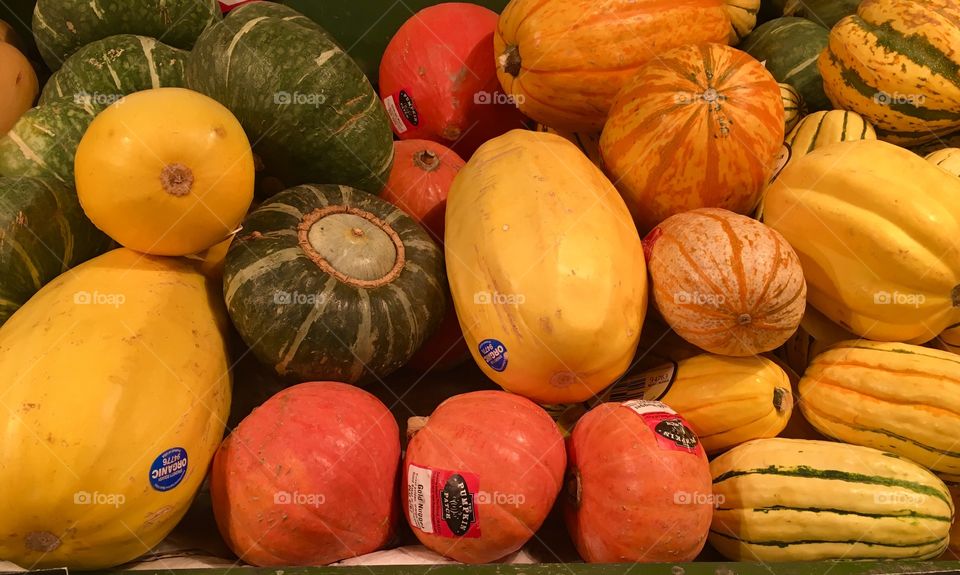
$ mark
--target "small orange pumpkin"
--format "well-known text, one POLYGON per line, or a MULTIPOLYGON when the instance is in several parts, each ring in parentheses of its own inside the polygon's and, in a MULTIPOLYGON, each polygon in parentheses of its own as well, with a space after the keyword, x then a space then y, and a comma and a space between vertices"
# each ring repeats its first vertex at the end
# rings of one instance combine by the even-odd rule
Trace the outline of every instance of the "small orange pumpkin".
POLYGON ((762 64, 744 52, 720 44, 687 45, 667 52, 645 65, 617 97, 603 130, 600 143, 603 164, 623 196, 635 219, 640 233, 645 233, 671 215, 702 207, 724 208, 739 213, 751 213, 775 168, 784 137, 784 109, 778 83, 762 64))
POLYGON ((778 232, 753 219, 721 209, 703 208, 670 217, 654 229, 643 241, 652 282, 654 302, 666 321, 681 337, 709 352, 733 356, 748 356, 773 350, 785 343, 799 326, 805 310, 806 286, 798 255, 778 232))

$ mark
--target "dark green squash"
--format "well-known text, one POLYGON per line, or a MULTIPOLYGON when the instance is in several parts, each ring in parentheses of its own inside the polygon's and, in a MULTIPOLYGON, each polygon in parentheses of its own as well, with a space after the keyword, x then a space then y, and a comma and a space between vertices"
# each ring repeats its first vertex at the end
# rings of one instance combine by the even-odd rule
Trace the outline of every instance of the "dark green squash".
POLYGON ((74 183, 74 156, 82 136, 102 106, 96 106, 91 102, 76 103, 70 99, 39 106, 30 110, 22 116, 6 135, 0 138, 0 176, 12 177, 23 176, 49 177, 72 187, 74 183))
POLYGON ((833 109, 832 105, 824 92, 823 83, 817 64, 817 58, 828 42, 829 30, 805 18, 791 17, 773 19, 755 28, 738 47, 760 61, 765 62, 765 66, 778 82, 790 84, 798 91, 810 112, 833 109))
POLYGON ((89 43, 118 34, 135 34, 157 38, 167 44, 182 49, 190 49, 201 32, 210 24, 222 18, 218 0, 38 0, 33 14, 32 29, 41 55, 51 70, 56 71, 75 52, 89 43))
POLYGON ((385 185, 393 160, 392 133, 388 118, 376 93, 357 65, 323 29, 291 8, 269 2, 256 2, 233 9, 223 21, 209 28, 199 39, 187 62, 186 71, 187 86, 219 101, 235 114, 245 129, 264 167, 262 174, 279 179, 285 187, 303 183, 320 182, 348 185, 372 193, 379 193, 385 185))
POLYGON ((846 16, 856 14, 861 0, 787 0, 784 9, 784 16, 795 16, 808 19, 824 27, 829 30, 841 19, 846 16))
POLYGON ((127 94, 151 88, 184 86, 184 74, 183 67, 187 52, 167 45, 150 37, 127 34, 123 34, 102 39, 86 45, 67 59, 59 70, 52 75, 42 92, 39 103, 43 104, 60 99, 70 99, 78 102, 91 101, 96 104, 107 105, 127 94))
POLYGON ((375 196, 341 185, 303 185, 281 192, 249 214, 227 254, 224 278, 224 294, 234 326, 261 362, 274 368, 280 375, 304 381, 329 380, 353 383, 388 375, 406 363, 438 326, 446 309, 446 280, 442 252, 423 228, 399 209, 375 196))
POLYGON ((111 249, 114 243, 85 217, 73 188, 48 179, 24 178, 0 178, 0 325, 46 284, 71 268, 111 249))

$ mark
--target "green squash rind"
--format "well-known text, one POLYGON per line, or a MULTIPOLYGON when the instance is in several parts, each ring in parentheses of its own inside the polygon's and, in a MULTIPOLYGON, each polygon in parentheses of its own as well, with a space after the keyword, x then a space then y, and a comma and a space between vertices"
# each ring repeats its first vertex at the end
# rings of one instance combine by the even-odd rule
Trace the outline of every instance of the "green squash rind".
POLYGON ((817 64, 817 58, 828 43, 829 30, 807 19, 794 17, 783 17, 764 23, 755 28, 738 47, 764 64, 778 82, 790 84, 798 91, 810 112, 832 109, 832 105, 824 92, 823 83, 817 64))
POLYGON ((187 61, 186 86, 218 100, 235 114, 245 129, 268 174, 280 179, 286 186, 316 182, 346 185, 377 194, 385 187, 393 159, 393 139, 389 120, 376 93, 360 69, 332 37, 316 24, 290 8, 268 2, 258 2, 234 8, 223 21, 211 27, 201 36, 187 61))
POLYGON ((280 375, 301 380, 329 380, 353 383, 386 376, 406 363, 438 326, 446 310, 446 281, 443 254, 424 229, 402 211, 378 197, 341 185, 303 185, 281 192, 249 214, 227 254, 224 278, 224 294, 231 317, 240 335, 262 363, 274 368, 280 375), (393 227, 404 246, 406 263, 395 280, 378 287, 366 288, 347 284, 317 266, 299 245, 297 230, 302 218, 317 209, 338 204, 368 211, 393 227))
POLYGON ((184 63, 188 52, 169 46, 150 37, 127 34, 123 34, 102 39, 88 44, 69 57, 58 71, 53 74, 44 88, 39 101, 40 105, 64 98, 80 102, 91 99, 97 104, 108 105, 124 95, 151 88, 184 86, 184 63))
POLYGON ((95 106, 90 102, 76 103, 70 99, 35 107, 24 114, 7 134, 0 139, 0 176, 12 177, 23 176, 52 178, 72 187, 74 183, 74 158, 79 141, 102 106, 95 106))
POLYGON ((51 70, 57 70, 75 52, 89 43, 118 34, 135 34, 152 37, 177 48, 190 49, 199 35, 208 25, 221 19, 221 11, 217 0, 109 0, 38 0, 33 14, 32 29, 42 57, 51 70))
POLYGON ((111 249, 114 243, 86 218, 73 188, 49 179, 24 177, 20 178, 0 178, 0 326, 42 287, 71 268, 111 249))

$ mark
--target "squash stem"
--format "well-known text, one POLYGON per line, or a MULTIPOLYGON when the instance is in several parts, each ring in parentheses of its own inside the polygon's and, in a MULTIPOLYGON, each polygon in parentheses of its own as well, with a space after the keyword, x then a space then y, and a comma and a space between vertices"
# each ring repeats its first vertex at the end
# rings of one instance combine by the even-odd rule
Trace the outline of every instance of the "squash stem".
POLYGON ((438 155, 432 151, 428 150, 422 150, 413 155, 414 164, 421 169, 427 172, 435 171, 440 165, 440 159, 438 155))
POLYGON ((161 183, 164 191, 173 196, 178 197, 186 196, 192 189, 194 178, 192 171, 189 167, 179 163, 166 165, 162 170, 160 176, 161 183))
POLYGON ((501 65, 504 71, 514 77, 516 77, 520 74, 522 61, 520 55, 518 45, 507 45, 503 54, 501 55, 500 60, 501 65))

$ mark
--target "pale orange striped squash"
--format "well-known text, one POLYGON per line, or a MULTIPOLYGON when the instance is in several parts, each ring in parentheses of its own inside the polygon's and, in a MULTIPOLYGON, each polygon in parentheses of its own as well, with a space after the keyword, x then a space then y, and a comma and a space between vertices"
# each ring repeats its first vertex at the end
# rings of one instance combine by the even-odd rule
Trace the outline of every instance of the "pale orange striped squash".
POLYGON ((617 97, 601 136, 600 146, 604 166, 624 197, 641 233, 645 233, 669 216, 699 207, 716 207, 747 214, 756 206, 763 188, 773 173, 784 136, 784 110, 779 85, 762 64, 744 52, 719 44, 677 47, 642 68, 617 97))
POLYGON ((771 351, 782 345, 797 329, 803 316, 806 302, 806 286, 799 259, 793 249, 779 233, 754 219, 721 209, 703 208, 670 217, 654 229, 643 241, 656 305, 669 326, 684 339, 709 352, 733 356, 747 356, 771 351))
POLYGON ((513 96, 521 111, 538 122, 559 130, 578 132, 596 132, 602 128, 609 108, 618 92, 635 74, 640 65, 657 58, 666 50, 683 45, 710 42, 726 43, 732 25, 724 0, 535 0, 512 0, 502 12, 494 38, 498 76, 503 89, 513 96))

